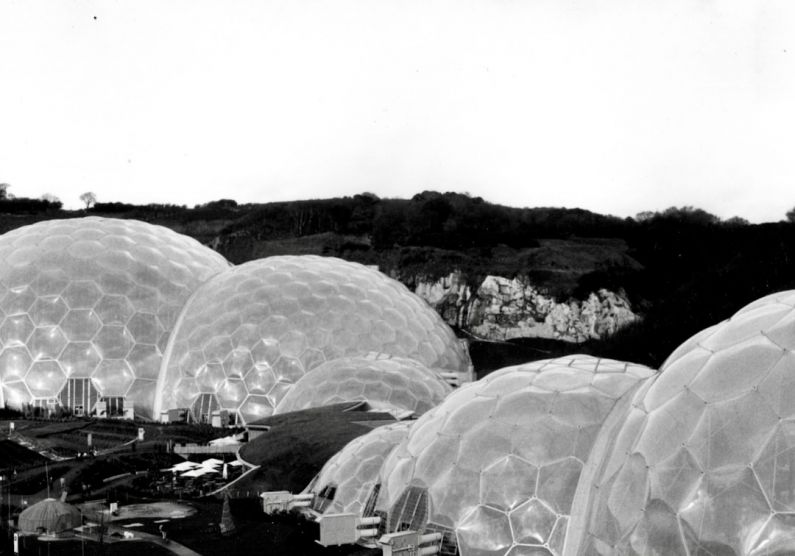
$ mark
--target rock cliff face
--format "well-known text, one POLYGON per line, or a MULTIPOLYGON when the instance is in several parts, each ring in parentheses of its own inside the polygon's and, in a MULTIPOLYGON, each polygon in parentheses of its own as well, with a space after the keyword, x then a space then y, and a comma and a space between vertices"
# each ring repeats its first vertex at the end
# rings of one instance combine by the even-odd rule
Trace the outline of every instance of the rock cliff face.
POLYGON ((559 302, 540 291, 525 278, 508 279, 500 276, 487 276, 474 293, 460 273, 453 273, 436 281, 414 280, 415 292, 434 306, 447 322, 483 338, 494 340, 503 340, 521 337, 534 337, 576 342, 602 338, 639 319, 623 295, 602 289, 590 294, 586 300, 571 299, 565 302, 559 302))

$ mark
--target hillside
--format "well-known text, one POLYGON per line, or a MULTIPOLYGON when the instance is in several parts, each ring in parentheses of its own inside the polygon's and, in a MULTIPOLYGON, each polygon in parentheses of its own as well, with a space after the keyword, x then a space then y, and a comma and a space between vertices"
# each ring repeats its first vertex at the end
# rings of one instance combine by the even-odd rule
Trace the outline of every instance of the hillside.
POLYGON ((64 211, 48 206, 3 204, 0 233, 42 219, 95 215, 138 219, 172 228, 215 248, 235 264, 270 255, 311 253, 339 257, 377 266, 410 286, 460 271, 468 283, 477 285, 488 275, 525 278, 558 300, 583 299, 602 287, 623 294, 642 319, 611 337, 582 344, 535 348, 532 340, 511 342, 504 348, 518 357, 561 350, 585 351, 657 366, 676 345, 698 330, 723 319, 748 302, 772 292, 794 287, 795 224, 785 222, 753 226, 736 219, 724 222, 701 210, 688 207, 641 215, 639 219, 622 219, 578 209, 505 207, 460 194, 424 192, 409 199, 380 199, 370 193, 342 198, 249 205, 222 200, 191 208, 169 205, 134 206, 117 203, 98 203, 88 211, 64 211))

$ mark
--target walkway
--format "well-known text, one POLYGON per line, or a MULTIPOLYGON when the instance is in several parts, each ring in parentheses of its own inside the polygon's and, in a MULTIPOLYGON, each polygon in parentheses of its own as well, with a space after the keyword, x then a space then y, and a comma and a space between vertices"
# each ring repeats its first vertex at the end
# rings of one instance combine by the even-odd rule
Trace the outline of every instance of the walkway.
MULTIPOLYGON (((161 546, 180 556, 202 556, 202 555, 175 541, 171 540, 165 541, 159 536, 145 532, 108 524, 106 533, 104 537, 105 542, 115 543, 118 542, 129 542, 144 541, 161 546), (119 539, 110 537, 114 533, 118 533, 122 535, 126 532, 131 532, 135 535, 133 539, 119 539)), ((82 535, 83 538, 93 542, 97 542, 95 535, 82 535)), ((80 538, 82 536, 78 534, 77 537, 80 538)))

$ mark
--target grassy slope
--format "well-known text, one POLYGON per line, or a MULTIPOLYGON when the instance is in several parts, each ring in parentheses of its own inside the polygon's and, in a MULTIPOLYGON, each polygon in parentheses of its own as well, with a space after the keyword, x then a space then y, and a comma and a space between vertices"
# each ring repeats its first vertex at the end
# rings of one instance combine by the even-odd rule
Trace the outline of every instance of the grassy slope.
POLYGON ((250 479, 237 485, 240 490, 286 490, 297 492, 303 489, 331 456, 353 439, 369 431, 372 427, 360 423, 364 421, 377 421, 392 422, 393 418, 389 414, 354 411, 347 412, 342 410, 352 404, 335 404, 335 405, 295 412, 269 417, 258 423, 272 426, 270 430, 250 442, 240 450, 240 454, 246 461, 260 465, 261 469, 250 479))

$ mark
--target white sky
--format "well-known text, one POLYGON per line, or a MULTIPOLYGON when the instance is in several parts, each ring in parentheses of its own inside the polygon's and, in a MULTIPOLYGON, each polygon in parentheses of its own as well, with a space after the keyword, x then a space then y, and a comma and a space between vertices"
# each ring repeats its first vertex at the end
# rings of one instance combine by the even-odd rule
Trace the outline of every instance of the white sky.
POLYGON ((670 206, 695 205, 725 217, 740 215, 754 222, 780 220, 795 202, 795 1, 734 0, 447 0, 219 1, 186 0, 72 1, 0 0, 0 178, 16 196, 58 195, 69 208, 79 206, 78 194, 91 189, 101 201, 196 203, 222 198, 253 202, 338 196, 370 191, 382 196, 407 198, 424 189, 466 192, 512 206, 575 206, 623 216, 670 206))

